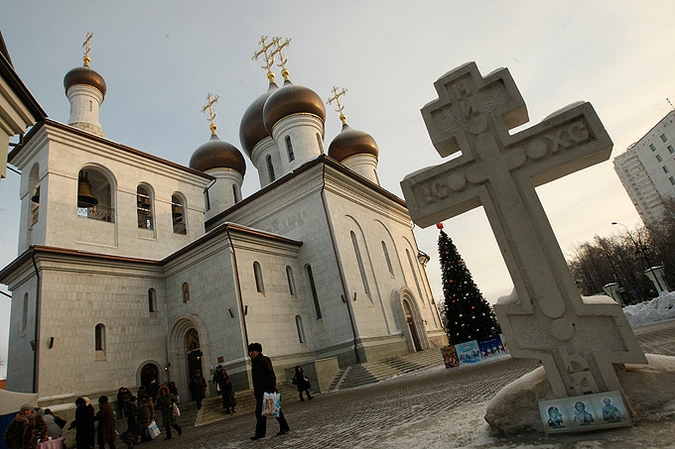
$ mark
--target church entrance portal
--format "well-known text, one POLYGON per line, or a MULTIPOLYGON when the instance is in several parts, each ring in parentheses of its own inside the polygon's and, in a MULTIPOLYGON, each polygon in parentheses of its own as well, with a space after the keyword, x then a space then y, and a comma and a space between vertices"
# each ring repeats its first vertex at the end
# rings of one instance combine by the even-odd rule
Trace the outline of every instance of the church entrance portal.
POLYGON ((403 305, 405 314, 405 318, 411 334, 415 350, 415 351, 419 351, 423 349, 421 345, 415 324, 413 319, 413 315, 411 311, 410 306, 407 300, 403 300, 403 305))

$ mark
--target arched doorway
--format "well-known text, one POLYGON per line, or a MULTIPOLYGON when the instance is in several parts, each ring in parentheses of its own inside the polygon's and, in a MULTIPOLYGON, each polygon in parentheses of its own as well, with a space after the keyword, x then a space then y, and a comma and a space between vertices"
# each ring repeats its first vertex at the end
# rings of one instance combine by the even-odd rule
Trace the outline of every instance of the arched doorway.
POLYGON ((157 367, 153 364, 146 364, 141 368, 140 377, 140 385, 145 386, 149 385, 153 379, 159 381, 159 371, 157 367))
POLYGON ((403 306, 405 315, 405 319, 409 329, 414 345, 415 351, 419 351, 423 349, 421 345, 419 337, 414 321, 412 311, 411 311, 409 302, 405 298, 403 301, 403 306))
POLYGON ((414 352, 426 350, 430 348, 430 344, 428 336, 426 332, 426 323, 421 315, 418 303, 410 289, 406 285, 392 291, 392 299, 395 312, 396 310, 398 327, 408 344, 408 348, 410 352, 414 352))
POLYGON ((189 382, 196 369, 200 369, 204 377, 208 379, 209 373, 204 373, 204 366, 207 370, 211 364, 209 335, 205 323, 198 315, 186 314, 176 318, 171 326, 167 341, 169 362, 168 375, 171 381, 175 381, 180 395, 185 398, 189 398, 189 382))

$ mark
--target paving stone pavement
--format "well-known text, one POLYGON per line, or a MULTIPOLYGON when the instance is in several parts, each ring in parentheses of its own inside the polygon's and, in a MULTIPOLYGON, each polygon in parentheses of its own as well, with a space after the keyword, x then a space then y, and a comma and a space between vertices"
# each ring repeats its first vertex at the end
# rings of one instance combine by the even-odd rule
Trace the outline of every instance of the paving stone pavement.
MULTIPOLYGON (((505 385, 541 365, 538 361, 526 359, 513 359, 507 356, 479 364, 446 370, 443 366, 433 367, 423 371, 402 375, 386 381, 357 388, 316 395, 312 401, 294 402, 283 408, 291 429, 288 434, 277 437, 278 425, 275 420, 268 420, 268 437, 257 441, 249 441, 255 427, 255 418, 251 412, 203 426, 184 429, 183 435, 164 442, 163 435, 153 442, 141 444, 142 448, 284 448, 359 448, 388 447, 384 442, 389 440, 404 428, 414 437, 416 426, 427 427, 434 425, 434 419, 447 419, 448 414, 471 405, 488 401, 505 385)), ((675 320, 637 328, 635 332, 645 352, 675 356, 675 320)), ((583 447, 584 438, 599 438, 597 433, 589 437, 579 436, 574 443, 566 444, 564 437, 523 436, 518 442, 513 437, 494 440, 487 446, 517 447, 526 442, 530 447, 545 444, 549 447, 583 447)), ((664 441, 672 442, 673 418, 665 422, 648 424, 641 427, 642 432, 663 433, 658 441, 647 441, 634 447, 665 447, 664 441)), ((614 438, 633 433, 634 438, 640 430, 633 428, 612 432, 614 438)), ((614 445, 601 447, 622 447, 614 445)))

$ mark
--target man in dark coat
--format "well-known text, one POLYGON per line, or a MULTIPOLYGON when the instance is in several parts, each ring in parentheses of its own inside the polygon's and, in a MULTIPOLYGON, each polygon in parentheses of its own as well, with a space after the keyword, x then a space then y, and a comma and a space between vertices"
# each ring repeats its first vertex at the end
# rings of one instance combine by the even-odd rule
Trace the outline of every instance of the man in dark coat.
POLYGON ((193 399, 196 400, 197 410, 201 409, 202 401, 205 396, 205 392, 207 387, 206 381, 201 374, 201 370, 195 370, 195 373, 191 380, 189 384, 189 388, 193 399))
MULTIPOLYGON (((270 358, 262 355, 262 345, 259 343, 251 343, 248 347, 249 356, 251 360, 252 379, 256 404, 255 414, 256 416, 256 424, 255 435, 251 437, 251 441, 266 437, 266 418, 262 413, 262 405, 264 393, 272 393, 276 392, 276 376, 270 358)), ((283 435, 290 430, 289 426, 281 410, 277 419, 280 426, 280 430, 277 434, 278 436, 283 435)))
POLYGON ((75 400, 76 407, 75 416, 75 420, 71 422, 69 429, 76 428, 76 445, 77 449, 89 449, 94 447, 94 436, 95 428, 94 424, 95 412, 87 398, 80 397, 75 400))

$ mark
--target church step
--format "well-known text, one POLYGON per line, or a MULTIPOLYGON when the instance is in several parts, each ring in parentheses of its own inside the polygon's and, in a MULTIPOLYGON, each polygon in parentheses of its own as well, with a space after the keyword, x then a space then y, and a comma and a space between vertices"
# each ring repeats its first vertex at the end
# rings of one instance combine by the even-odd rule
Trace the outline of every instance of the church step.
MULTIPOLYGON (((214 422, 228 419, 241 413, 251 413, 255 410, 256 402, 252 389, 235 392, 235 397, 237 404, 235 408, 236 413, 232 414, 225 413, 222 406, 222 400, 221 396, 214 396, 206 398, 202 401, 202 408, 198 411, 194 425, 198 426, 214 422)), ((289 382, 279 382, 276 387, 282 398, 282 405, 294 402, 299 402, 297 387, 289 382)))
POLYGON ((439 348, 431 349, 391 358, 376 362, 369 362, 349 367, 337 373, 328 390, 337 390, 355 387, 377 382, 405 373, 438 365, 443 363, 442 355, 439 348))

